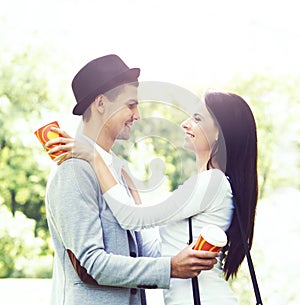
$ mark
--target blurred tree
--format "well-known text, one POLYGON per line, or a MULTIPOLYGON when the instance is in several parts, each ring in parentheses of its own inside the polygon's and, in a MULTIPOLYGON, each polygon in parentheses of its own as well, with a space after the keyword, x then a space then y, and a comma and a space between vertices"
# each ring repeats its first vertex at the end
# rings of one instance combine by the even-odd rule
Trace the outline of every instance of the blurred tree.
POLYGON ((29 127, 31 122, 39 118, 43 110, 55 109, 54 102, 50 102, 47 84, 47 76, 49 73, 49 60, 45 61, 46 54, 40 50, 38 51, 28 48, 23 53, 15 55, 14 57, 1 63, 0 80, 0 189, 0 200, 10 209, 13 215, 18 210, 22 212, 28 217, 36 220, 36 234, 39 229, 46 230, 47 226, 46 221, 44 204, 44 200, 46 180, 46 174, 45 170, 41 169, 34 157, 35 154, 31 143, 28 143, 28 133, 33 131, 29 127))
POLYGON ((14 272, 15 268, 15 257, 17 257, 22 251, 22 245, 16 239, 11 237, 7 232, 1 232, 0 254, 0 278, 3 278, 9 276, 14 272))
POLYGON ((295 139, 299 133, 299 116, 300 96, 296 94, 298 90, 299 78, 291 76, 259 75, 253 75, 248 78, 243 78, 234 79, 230 84, 227 89, 239 94, 248 102, 252 109, 256 120, 258 137, 258 163, 259 185, 259 197, 262 198, 270 191, 280 185, 295 185, 295 175, 290 172, 297 167, 295 163, 291 164, 291 168, 287 169, 289 164, 289 160, 293 155, 293 149, 295 149, 295 139))
POLYGON ((49 251, 49 245, 47 252, 45 249, 47 242, 44 237, 35 237, 34 234, 35 220, 27 218, 22 212, 18 211, 17 210, 14 217, 5 205, 0 203, 0 278, 11 277, 47 277, 51 276, 52 262, 52 252, 49 251))
POLYGON ((21 211, 28 217, 36 220, 36 224, 35 233, 37 234, 39 229, 46 230, 47 226, 44 203, 45 195, 45 189, 47 176, 45 171, 40 168, 34 157, 34 153, 32 148, 24 145, 21 140, 15 138, 12 144, 11 139, 5 139, 6 145, 0 150, 0 181, 1 199, 3 200, 4 204, 8 206, 14 216, 16 211, 21 211))

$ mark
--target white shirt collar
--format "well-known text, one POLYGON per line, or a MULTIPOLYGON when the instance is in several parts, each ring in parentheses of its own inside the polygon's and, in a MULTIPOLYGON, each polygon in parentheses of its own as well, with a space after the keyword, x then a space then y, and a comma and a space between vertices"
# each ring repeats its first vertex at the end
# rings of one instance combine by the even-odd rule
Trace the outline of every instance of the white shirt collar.
MULTIPOLYGON (((106 151, 90 138, 85 135, 81 134, 96 150, 101 156, 115 178, 119 183, 124 184, 124 180, 121 180, 122 173, 121 172, 122 168, 126 166, 126 161, 121 159, 114 154, 111 150, 108 152, 106 151)), ((127 191, 127 195, 131 198, 132 198, 130 193, 126 186, 127 191)))
POLYGON ((90 138, 85 135, 82 136, 88 141, 88 142, 92 144, 92 145, 101 156, 103 159, 105 163, 108 167, 111 167, 113 164, 113 157, 111 151, 109 152, 106 151, 90 138))
POLYGON ((92 145, 102 157, 105 163, 109 168, 114 170, 119 178, 120 176, 121 178, 121 169, 126 166, 126 162, 115 155, 113 151, 110 150, 109 152, 106 151, 90 138, 85 135, 82 136, 88 141, 88 142, 92 144, 92 145))

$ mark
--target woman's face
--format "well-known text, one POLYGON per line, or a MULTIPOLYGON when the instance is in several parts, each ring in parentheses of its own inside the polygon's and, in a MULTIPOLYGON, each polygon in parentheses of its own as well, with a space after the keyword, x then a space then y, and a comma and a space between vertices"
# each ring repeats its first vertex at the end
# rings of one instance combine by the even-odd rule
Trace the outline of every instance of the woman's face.
POLYGON ((207 153, 210 155, 211 150, 214 143, 218 138, 218 129, 213 118, 207 109, 204 103, 201 103, 197 111, 189 118, 182 123, 181 126, 184 129, 185 135, 183 146, 186 149, 193 151, 197 155, 203 155, 203 153, 207 153))

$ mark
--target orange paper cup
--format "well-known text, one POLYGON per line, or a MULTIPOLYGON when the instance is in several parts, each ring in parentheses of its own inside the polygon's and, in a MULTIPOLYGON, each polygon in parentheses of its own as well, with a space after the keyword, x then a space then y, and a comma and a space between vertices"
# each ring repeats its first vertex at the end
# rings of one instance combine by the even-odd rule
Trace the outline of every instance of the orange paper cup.
MULTIPOLYGON (((57 121, 55 121, 50 123, 49 123, 35 131, 34 133, 38 139, 45 149, 47 151, 49 151, 54 146, 48 147, 45 146, 45 145, 49 140, 62 136, 62 135, 55 132, 50 129, 52 127, 60 128, 60 127, 57 121)), ((50 154, 49 155, 52 160, 56 159, 57 160, 63 157, 66 153, 65 151, 61 151, 57 152, 50 154)))
POLYGON ((219 252, 227 243, 227 238, 226 234, 222 229, 217 226, 213 225, 206 225, 201 231, 201 233, 193 249, 197 250, 201 250, 213 252, 219 252))

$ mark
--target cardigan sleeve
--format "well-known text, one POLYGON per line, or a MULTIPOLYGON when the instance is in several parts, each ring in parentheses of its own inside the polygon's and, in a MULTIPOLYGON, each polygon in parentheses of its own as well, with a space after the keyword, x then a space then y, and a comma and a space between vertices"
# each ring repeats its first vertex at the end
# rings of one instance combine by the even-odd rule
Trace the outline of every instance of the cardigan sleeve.
POLYGON ((143 228, 149 228, 155 226, 163 225, 173 221, 184 219, 203 212, 209 208, 214 202, 216 198, 221 196, 224 189, 224 184, 226 180, 225 176, 220 170, 212 169, 201 173, 190 178, 186 182, 173 192, 172 192, 168 198, 161 202, 148 205, 133 205, 130 198, 125 194, 124 188, 120 185, 116 185, 103 194, 105 200, 122 227, 126 229, 140 230, 143 228))

